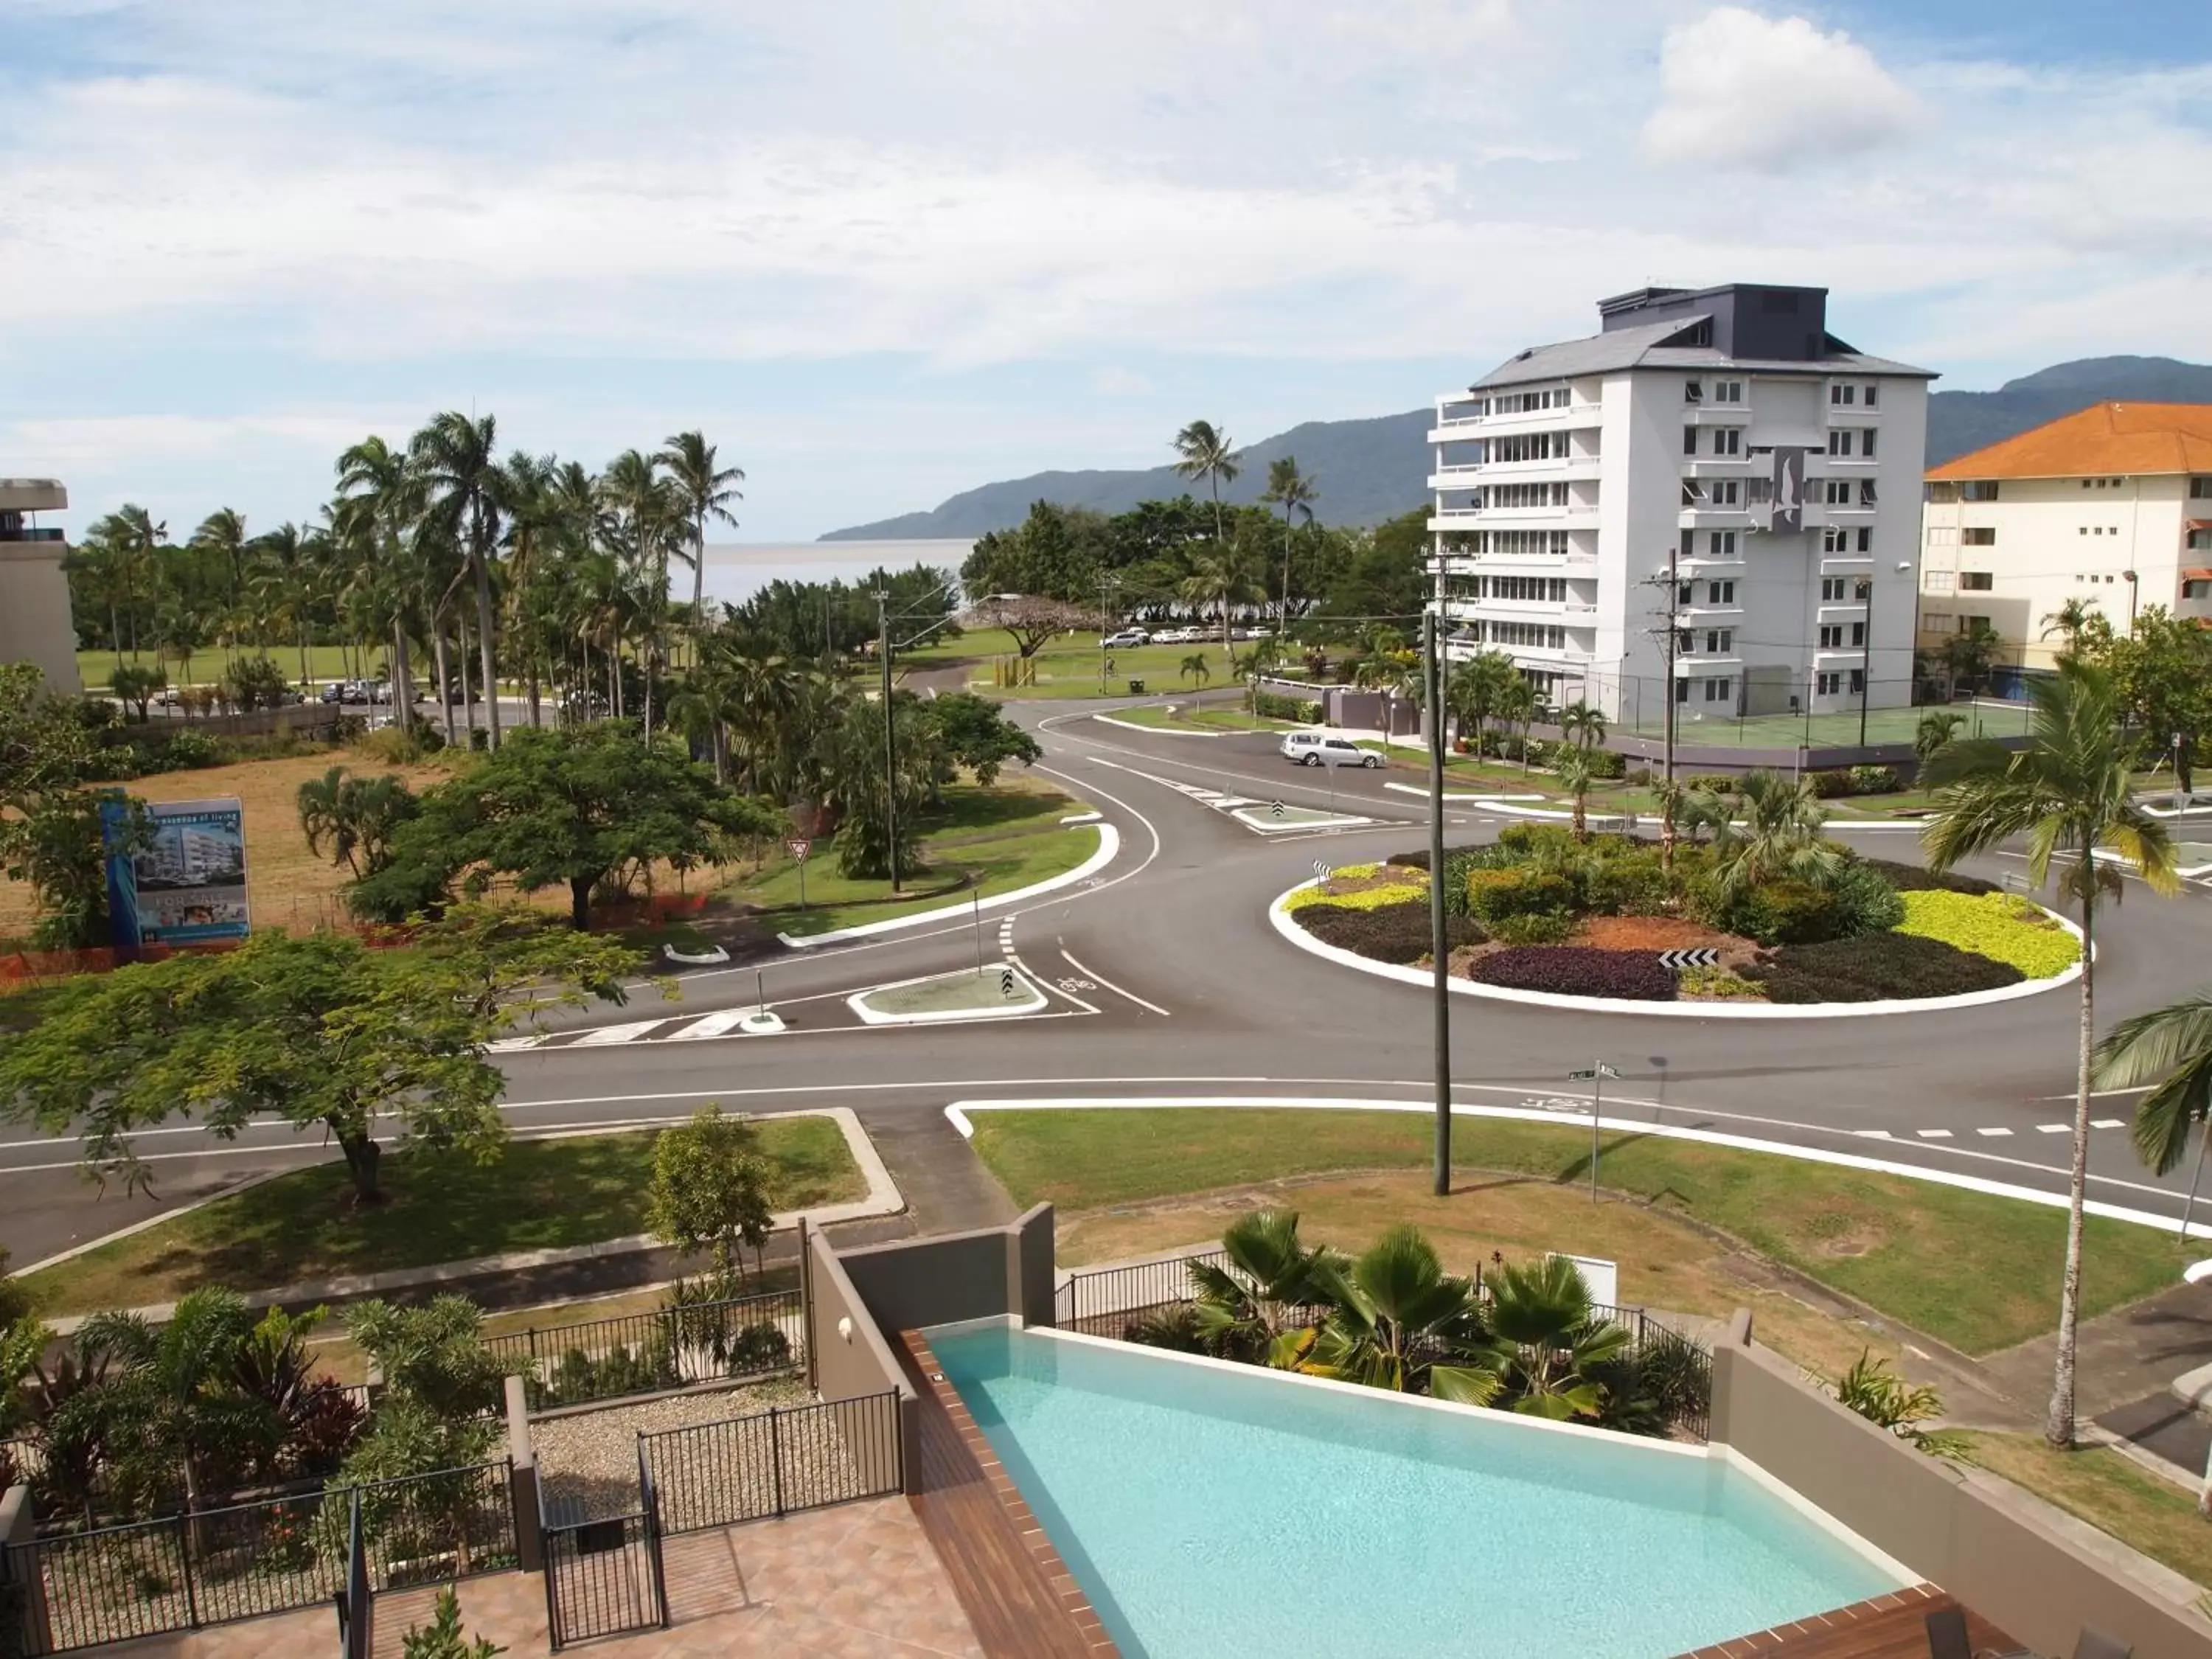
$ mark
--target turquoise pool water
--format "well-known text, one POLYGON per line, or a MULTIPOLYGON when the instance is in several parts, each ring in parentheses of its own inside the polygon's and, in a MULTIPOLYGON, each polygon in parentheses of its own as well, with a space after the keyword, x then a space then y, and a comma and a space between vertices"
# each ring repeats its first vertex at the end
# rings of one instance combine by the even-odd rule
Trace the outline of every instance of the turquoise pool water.
POLYGON ((1900 1587, 1898 1577, 1724 1461, 1606 1437, 1558 1432, 1501 1414, 1447 1412, 1370 1392, 1323 1389, 1255 1370, 1195 1364, 1141 1348, 1077 1340, 994 1324, 930 1333, 936 1357, 1128 1659, 1206 1659, 1292 1651, 1317 1659, 1434 1655, 1437 1659, 1661 1659, 1900 1587))

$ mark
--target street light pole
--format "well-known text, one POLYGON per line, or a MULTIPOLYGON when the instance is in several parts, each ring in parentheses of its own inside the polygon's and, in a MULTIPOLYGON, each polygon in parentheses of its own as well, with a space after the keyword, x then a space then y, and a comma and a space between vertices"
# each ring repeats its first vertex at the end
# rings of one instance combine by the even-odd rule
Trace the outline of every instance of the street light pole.
POLYGON ((891 889, 894 896, 901 891, 901 877, 896 837, 895 724, 893 720, 891 657, 888 625, 888 592, 879 589, 876 594, 878 606, 878 646, 880 662, 885 763, 885 824, 891 889))
POLYGON ((1443 721, 1438 609, 1431 605, 1424 616, 1425 694, 1429 726, 1430 817, 1430 882, 1434 1026, 1435 1095, 1435 1141, 1432 1190, 1439 1198, 1449 1194, 1451 1170, 1451 1079, 1449 1049, 1449 961, 1444 890, 1443 721))

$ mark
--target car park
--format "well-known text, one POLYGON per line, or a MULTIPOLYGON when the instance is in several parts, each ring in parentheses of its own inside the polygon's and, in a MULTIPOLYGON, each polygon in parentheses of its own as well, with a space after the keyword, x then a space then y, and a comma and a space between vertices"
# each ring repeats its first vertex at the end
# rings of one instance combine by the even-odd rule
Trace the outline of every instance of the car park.
POLYGON ((1279 753, 1304 766, 1358 766, 1371 769, 1382 764, 1379 754, 1364 749, 1350 738, 1328 732, 1302 731, 1285 732, 1279 746, 1279 753))

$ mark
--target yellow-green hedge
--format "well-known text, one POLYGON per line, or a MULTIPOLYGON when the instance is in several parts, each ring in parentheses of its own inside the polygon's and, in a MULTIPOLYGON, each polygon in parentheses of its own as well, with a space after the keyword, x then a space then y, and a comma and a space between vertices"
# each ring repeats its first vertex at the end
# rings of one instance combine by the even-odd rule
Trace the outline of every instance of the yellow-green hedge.
POLYGON ((2014 967, 2029 978, 2051 978, 2079 960, 2079 941, 2038 908, 2014 895, 2001 892, 1972 895, 1938 890, 1901 892, 1905 915, 1894 931, 1934 939, 2014 967))
POLYGON ((1328 890, 1334 881, 1303 888, 1291 895, 1285 908, 1294 910, 1309 904, 1325 903, 1352 909, 1371 909, 1423 896, 1428 890, 1425 872, 1402 866, 1368 865, 1343 866, 1334 873, 1344 879, 1371 879, 1379 872, 1393 878, 1383 884, 1350 892, 1333 893, 1328 890))

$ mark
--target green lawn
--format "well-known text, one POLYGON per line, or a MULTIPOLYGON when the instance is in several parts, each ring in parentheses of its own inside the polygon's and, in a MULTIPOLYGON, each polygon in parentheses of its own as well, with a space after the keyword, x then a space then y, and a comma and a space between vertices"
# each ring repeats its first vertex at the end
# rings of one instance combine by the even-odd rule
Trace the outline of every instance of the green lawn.
POLYGON ((2212 1585, 2212 1528, 2197 1511, 2191 1493, 2140 1468, 2116 1451, 2100 1447, 2067 1452, 2054 1450, 2038 1436, 1974 1432, 1969 1459, 2101 1529, 2199 1585, 2212 1585))
MULTIPOLYGON (((1034 653, 1037 682, 1033 685, 1000 687, 993 685, 993 659, 1018 654, 1011 636, 1000 630, 985 629, 902 653, 898 659, 910 670, 967 665, 969 689, 1015 700, 1100 697, 1102 656, 1098 634, 1089 632, 1059 636, 1034 653)), ((1118 698, 1132 696, 1127 683, 1133 678, 1146 682, 1144 696, 1155 696, 1236 684, 1232 658, 1251 648, 1248 642, 1235 642, 1226 652, 1218 636, 1209 642, 1121 648, 1108 653, 1115 666, 1103 695, 1118 698), (1203 678, 1182 673, 1185 660, 1203 655, 1209 673, 1203 678)))
POLYGON ((1171 719, 1165 707, 1147 705, 1114 711, 1112 719, 1157 729, 1221 731, 1237 732, 1267 732, 1306 729, 1300 723, 1252 715, 1236 707, 1185 707, 1171 719))
MULTIPOLYGON (((2051 1326, 2063 1245, 2064 1211, 1895 1176, 1625 1133, 1607 1137, 1601 1169, 1604 1186, 1716 1228, 1910 1326, 1970 1352, 1988 1352, 2041 1334, 2051 1326)), ((1425 1167, 1431 1157, 1430 1121, 1419 1113, 1168 1109, 977 1113, 974 1145, 1021 1205, 1045 1199, 1077 1212, 1328 1170, 1425 1167)), ((2088 1218, 2083 1290, 2084 1316, 2134 1301, 2173 1283, 2193 1253, 2158 1231, 2093 1216, 2088 1218)), ((1461 1118, 1454 1137, 1457 1168, 1586 1181, 1589 1134, 1581 1129, 1461 1118)))
MULTIPOLYGON (((1747 717, 1719 716, 1679 720, 1677 742, 1705 745, 1820 749, 1857 746, 1862 729, 1859 711, 1852 709, 1824 714, 1781 714, 1747 717)), ((1960 738, 2026 736, 2029 716, 2026 704, 1987 703, 1958 704, 1954 710, 1966 718, 1956 734, 1960 738)), ((1910 743, 1916 738, 1921 719, 1932 710, 1923 707, 1869 708, 1863 727, 1868 744, 1910 743)), ((1632 708, 1613 726, 1614 732, 1656 738, 1664 732, 1664 708, 1655 696, 1640 708, 1632 708)))
MULTIPOLYGON (((382 1165, 387 1204, 356 1212, 343 1164, 329 1164, 279 1176, 23 1279, 48 1316, 168 1301, 192 1288, 216 1284, 248 1291, 327 1277, 427 1266, 502 1253, 580 1245, 645 1232, 653 1131, 607 1136, 511 1141, 491 1164, 420 1150, 389 1154, 382 1165)), ((857 1199, 866 1188, 836 1123, 815 1115, 762 1121, 762 1144, 776 1168, 770 1202, 778 1210, 857 1199)))
POLYGON ((1010 996, 1002 992, 1001 969, 995 963, 981 969, 965 969, 903 986, 866 993, 861 1000, 879 1013, 899 1015, 962 1012, 1025 1006, 1033 995, 1017 976, 1015 994, 1010 996))
POLYGON ((964 784, 948 787, 944 806, 928 817, 921 840, 921 866, 902 872, 902 897, 893 899, 888 879, 846 878, 838 872, 836 848, 828 838, 817 842, 805 868, 805 908, 799 908, 800 866, 779 847, 758 874, 721 890, 721 897, 754 906, 762 922, 781 932, 807 934, 898 916, 971 898, 1013 890, 1075 868, 1097 850, 1098 836, 1089 826, 1060 826, 1061 817, 1085 810, 1085 804, 1036 780, 1003 776, 993 789, 964 784))

